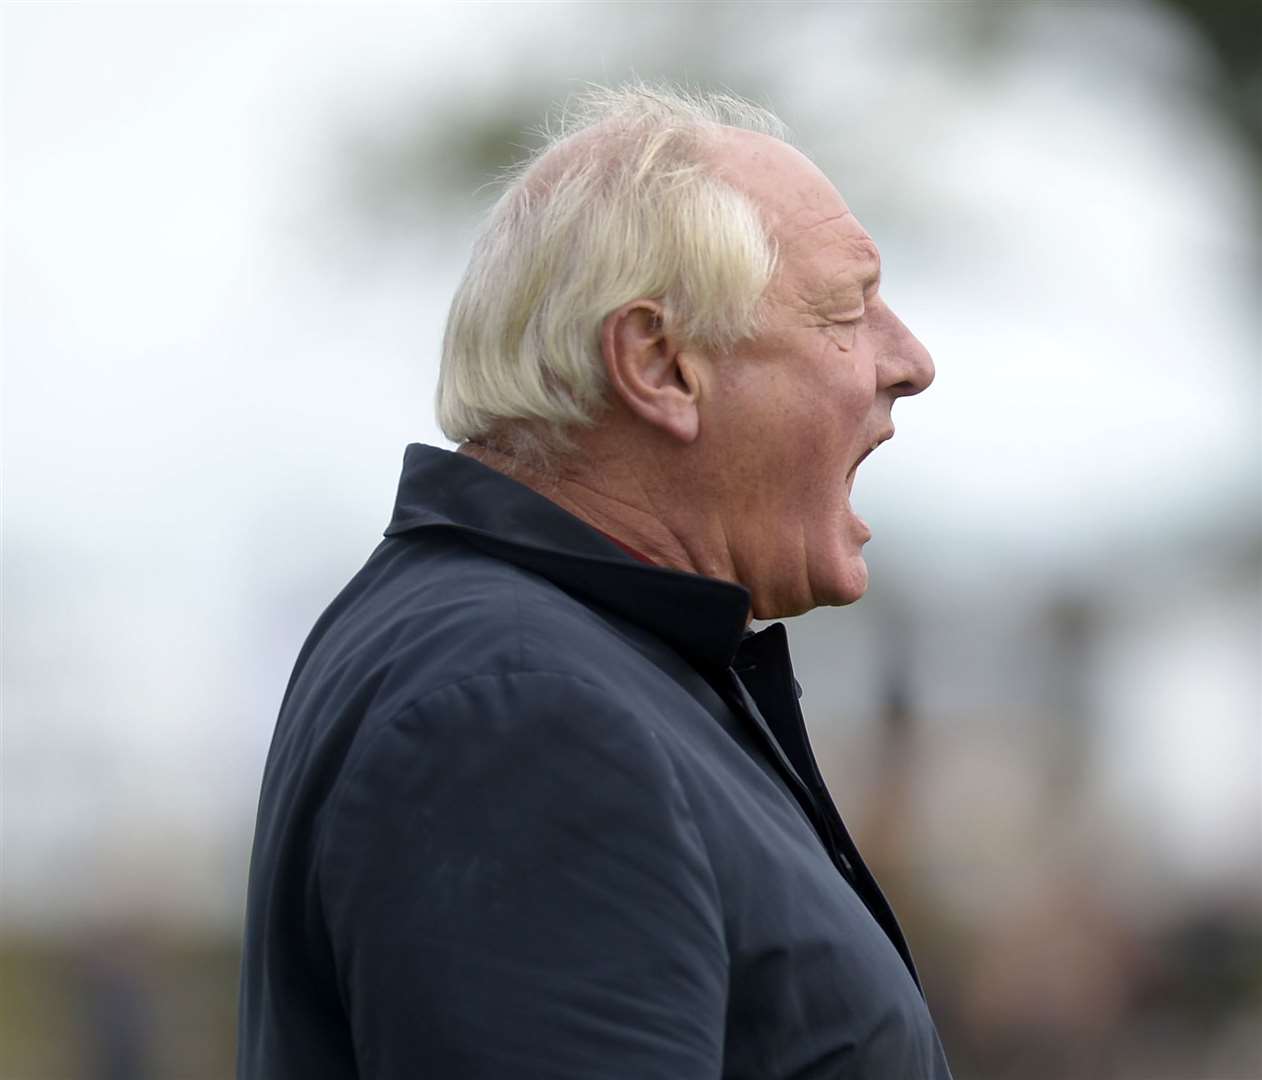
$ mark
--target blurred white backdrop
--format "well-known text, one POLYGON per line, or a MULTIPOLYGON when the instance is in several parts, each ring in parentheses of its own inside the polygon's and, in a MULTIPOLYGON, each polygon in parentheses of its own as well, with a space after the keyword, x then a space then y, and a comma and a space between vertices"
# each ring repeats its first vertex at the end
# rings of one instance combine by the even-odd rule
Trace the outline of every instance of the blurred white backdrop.
MULTIPOLYGON (((515 103, 526 113, 592 79, 656 74, 654 48, 681 15, 669 5, 313 7, 31 5, 4 10, 4 922, 11 926, 73 926, 117 908, 236 926, 257 785, 283 683, 308 626, 368 553, 387 519, 404 443, 440 443, 430 407, 444 312, 487 192, 451 180, 443 134, 515 103), (363 187, 365 147, 418 146, 413 185, 363 187)), ((734 56, 697 45, 695 74, 672 53, 675 77, 714 78, 777 107, 883 247, 888 299, 934 353, 940 375, 931 393, 898 408, 899 437, 863 468, 857 500, 873 529, 874 594, 855 610, 819 612, 793 625, 814 728, 844 750, 879 710, 880 677, 871 642, 896 610, 914 625, 916 694, 936 747, 992 764, 1041 753, 1038 658, 1004 660, 1005 641, 1040 642, 1036 612, 1060 591, 1097 598, 1103 612, 1091 677, 1092 808, 1110 828, 1153 844, 1153 869, 1201 880, 1255 874, 1259 857, 1259 541, 1262 531, 1256 178, 1217 115, 1171 88, 1203 79, 1210 59, 1176 19, 1147 4, 1023 6, 1001 53, 969 55, 942 45, 966 11, 957 5, 825 5, 706 8, 720 41, 748 43, 734 56)), ((966 800, 948 790, 925 813, 969 827, 966 800)))

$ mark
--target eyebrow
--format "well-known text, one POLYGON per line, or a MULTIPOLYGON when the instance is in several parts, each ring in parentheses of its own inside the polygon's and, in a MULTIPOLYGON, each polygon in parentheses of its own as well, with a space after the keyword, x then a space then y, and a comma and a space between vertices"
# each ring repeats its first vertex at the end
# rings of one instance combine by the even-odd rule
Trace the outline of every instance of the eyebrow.
POLYGON ((816 282, 811 302, 820 307, 833 307, 849 309, 859 298, 856 293, 865 297, 874 286, 879 286, 882 276, 882 265, 879 249, 870 237, 864 235, 847 238, 844 250, 850 260, 844 270, 830 274, 827 280, 816 282))
POLYGON ((856 299, 856 289, 865 296, 874 286, 879 287, 882 276, 882 268, 878 257, 869 265, 862 268, 855 274, 848 274, 844 277, 829 284, 821 293, 820 300, 826 304, 847 305, 856 299))
POLYGON ((864 236, 853 241, 849 246, 851 252, 857 261, 866 264, 859 276, 859 283, 865 291, 874 285, 880 285, 882 273, 882 265, 879 250, 870 237, 864 236))

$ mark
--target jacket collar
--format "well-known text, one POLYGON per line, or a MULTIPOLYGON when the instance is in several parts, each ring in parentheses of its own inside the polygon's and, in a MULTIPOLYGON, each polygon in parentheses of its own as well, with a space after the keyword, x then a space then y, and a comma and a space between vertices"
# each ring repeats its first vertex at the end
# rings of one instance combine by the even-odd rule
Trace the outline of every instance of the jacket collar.
POLYGON ((744 635, 751 596, 744 587, 714 579, 649 565, 632 558, 591 527, 537 492, 468 456, 418 443, 407 446, 393 517, 384 534, 389 538, 431 530, 453 533, 487 553, 545 577, 564 590, 648 630, 688 657, 719 667, 729 666, 744 635))

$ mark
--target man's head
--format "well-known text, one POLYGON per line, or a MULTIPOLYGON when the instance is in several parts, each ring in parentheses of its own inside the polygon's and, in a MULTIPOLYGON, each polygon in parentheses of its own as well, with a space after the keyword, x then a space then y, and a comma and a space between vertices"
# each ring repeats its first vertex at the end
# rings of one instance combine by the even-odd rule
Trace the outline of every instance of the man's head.
POLYGON ((893 399, 921 391, 933 379, 932 361, 878 296, 879 260, 875 246, 825 176, 786 142, 774 116, 729 98, 696 98, 637 87, 588 95, 577 129, 565 131, 522 172, 494 210, 451 309, 439 390, 439 418, 447 437, 558 457, 591 477, 615 476, 641 511, 648 506, 688 551, 691 569, 736 580, 752 591, 754 616, 767 619, 854 600, 866 590, 866 525, 849 510, 849 491, 859 459, 890 434, 893 399))

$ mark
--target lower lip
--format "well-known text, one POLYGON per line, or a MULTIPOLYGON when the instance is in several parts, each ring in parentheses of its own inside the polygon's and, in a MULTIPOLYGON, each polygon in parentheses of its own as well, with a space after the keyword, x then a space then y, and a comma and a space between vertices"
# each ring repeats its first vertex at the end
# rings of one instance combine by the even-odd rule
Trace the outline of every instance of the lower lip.
POLYGON ((872 538, 871 529, 867 522, 850 508, 847 507, 849 515, 859 527, 861 543, 866 542, 872 538))
POLYGON ((865 543, 872 538, 871 529, 867 522, 856 513, 850 503, 850 496, 858 464, 846 478, 846 510, 851 518, 858 524, 861 535, 858 542, 865 543))

